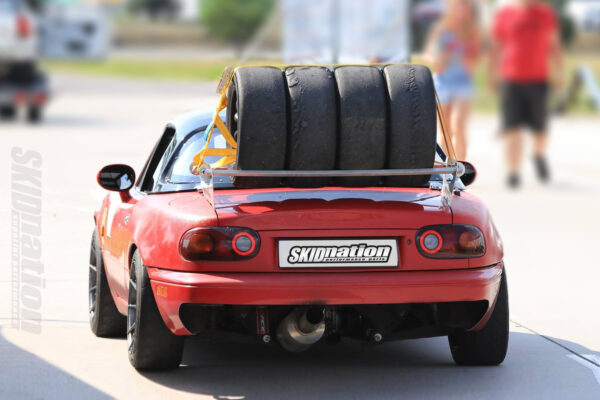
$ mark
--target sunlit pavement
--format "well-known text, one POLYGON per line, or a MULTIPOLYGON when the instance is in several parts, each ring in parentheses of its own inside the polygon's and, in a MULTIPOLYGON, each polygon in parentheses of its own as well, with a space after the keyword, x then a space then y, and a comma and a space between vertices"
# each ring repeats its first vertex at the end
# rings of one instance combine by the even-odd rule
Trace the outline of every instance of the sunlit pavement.
POLYGON ((87 325, 87 268, 93 209, 103 194, 94 181, 97 170, 107 163, 126 162, 139 171, 168 118, 192 108, 215 108, 214 83, 196 84, 148 83, 116 80, 54 77, 55 93, 45 123, 35 128, 20 122, 0 125, 3 168, 0 177, 0 219, 5 228, 0 231, 0 253, 5 254, 0 273, 0 398, 91 398, 114 397, 175 398, 196 394, 211 398, 277 399, 286 398, 517 398, 600 399, 600 300, 598 296, 600 265, 597 258, 600 195, 598 155, 600 118, 564 118, 554 122, 550 155, 554 183, 544 187, 536 182, 530 155, 525 158, 524 185, 518 192, 506 190, 500 140, 496 136, 496 119, 490 116, 474 116, 470 131, 471 159, 480 175, 470 190, 485 200, 504 239, 512 318, 509 353, 503 365, 490 368, 454 367, 445 337, 389 343, 371 348, 349 341, 337 346, 318 345, 303 355, 288 354, 274 345, 232 343, 221 340, 207 343, 194 339, 188 341, 182 369, 168 373, 139 374, 129 366, 124 339, 95 339, 87 325), (33 334, 11 328, 10 205, 10 150, 15 146, 42 153, 43 227, 42 246, 45 275, 41 312, 43 320, 41 334, 33 334))

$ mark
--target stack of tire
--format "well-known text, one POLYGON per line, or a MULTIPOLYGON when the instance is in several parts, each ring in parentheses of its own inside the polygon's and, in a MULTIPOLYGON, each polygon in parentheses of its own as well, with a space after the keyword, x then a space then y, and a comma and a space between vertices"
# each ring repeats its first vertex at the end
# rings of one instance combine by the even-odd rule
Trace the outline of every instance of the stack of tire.
MULTIPOLYGON (((405 64, 381 67, 367 66, 342 66, 332 69, 325 67, 289 67, 284 70, 270 67, 246 67, 236 70, 228 92, 227 126, 238 142, 237 168, 241 170, 363 170, 386 169, 430 168, 434 165, 437 125, 435 93, 430 71, 425 66, 405 64)), ((429 181, 429 176, 401 176, 381 178, 368 176, 364 177, 320 178, 280 178, 233 177, 235 187, 244 188, 277 187, 282 185, 292 187, 320 187, 324 186, 365 187, 380 185, 402 187, 424 186, 429 181)))

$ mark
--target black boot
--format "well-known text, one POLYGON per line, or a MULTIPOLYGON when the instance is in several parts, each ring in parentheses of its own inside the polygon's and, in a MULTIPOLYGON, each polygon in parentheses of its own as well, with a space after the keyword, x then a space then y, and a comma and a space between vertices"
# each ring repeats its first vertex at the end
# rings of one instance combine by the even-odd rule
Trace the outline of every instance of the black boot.
POLYGON ((521 184, 520 177, 517 173, 510 173, 507 180, 507 184, 510 189, 517 189, 520 185, 521 184))
POLYGON ((543 156, 539 156, 539 155, 534 157, 534 162, 536 170, 539 180, 543 183, 547 183, 550 179, 550 175, 548 166, 546 158, 543 156))

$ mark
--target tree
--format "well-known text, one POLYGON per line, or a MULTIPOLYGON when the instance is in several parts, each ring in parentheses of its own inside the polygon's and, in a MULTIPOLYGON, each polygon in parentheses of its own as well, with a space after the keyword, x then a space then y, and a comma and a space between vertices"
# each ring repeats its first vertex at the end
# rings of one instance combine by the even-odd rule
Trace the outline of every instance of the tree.
POLYGON ((567 15, 565 7, 568 1, 569 0, 549 0, 549 2, 554 8, 558 19, 560 24, 560 36, 562 41, 565 45, 569 45, 573 40, 576 34, 575 27, 574 23, 571 17, 567 15))
POLYGON ((272 9, 274 4, 274 0, 204 0, 202 3, 202 21, 211 35, 217 38, 231 42, 239 47, 252 38, 254 34, 264 21, 272 9))

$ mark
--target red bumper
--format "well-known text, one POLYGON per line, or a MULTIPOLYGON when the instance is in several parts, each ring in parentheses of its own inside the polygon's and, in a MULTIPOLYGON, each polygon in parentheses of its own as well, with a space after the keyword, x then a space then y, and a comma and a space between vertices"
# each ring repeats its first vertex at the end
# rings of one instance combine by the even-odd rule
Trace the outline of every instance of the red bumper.
POLYGON ((189 334, 179 318, 179 307, 185 303, 241 305, 274 305, 327 304, 331 305, 421 303, 487 300, 490 305, 494 303, 501 279, 502 262, 491 267, 459 270, 340 273, 199 273, 181 272, 148 267, 148 272, 159 310, 166 324, 173 333, 181 335, 189 334))

